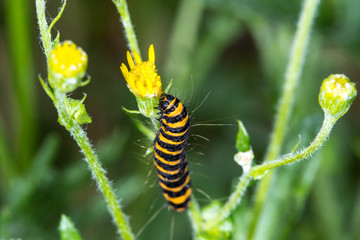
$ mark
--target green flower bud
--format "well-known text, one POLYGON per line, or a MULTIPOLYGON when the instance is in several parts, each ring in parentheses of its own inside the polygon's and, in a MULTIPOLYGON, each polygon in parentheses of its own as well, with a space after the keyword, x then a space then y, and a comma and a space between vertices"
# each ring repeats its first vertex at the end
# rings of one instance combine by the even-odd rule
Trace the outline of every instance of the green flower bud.
POLYGON ((355 83, 351 82, 345 75, 341 74, 333 74, 324 80, 321 86, 319 97, 319 103, 325 113, 327 113, 331 115, 337 119, 344 115, 349 109, 357 94, 356 88, 355 87, 355 83))
POLYGON ((49 77, 49 83, 51 87, 62 92, 70 92, 74 90, 78 87, 86 84, 89 82, 82 82, 82 78, 84 77, 87 66, 87 60, 88 62, 87 54, 80 48, 70 41, 65 41, 65 42, 58 44, 52 51, 50 55, 48 64, 50 76, 49 77))
POLYGON ((243 124, 239 119, 238 121, 237 119, 239 128, 238 133, 236 139, 236 145, 235 145, 238 151, 238 152, 234 157, 235 162, 236 162, 242 167, 244 172, 249 172, 254 156, 252 149, 251 149, 249 136, 244 125, 243 124))

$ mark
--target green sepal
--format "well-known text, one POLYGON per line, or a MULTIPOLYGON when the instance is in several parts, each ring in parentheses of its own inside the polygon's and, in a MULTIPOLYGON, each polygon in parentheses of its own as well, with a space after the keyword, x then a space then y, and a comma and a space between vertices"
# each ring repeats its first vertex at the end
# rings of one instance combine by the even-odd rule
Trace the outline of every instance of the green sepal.
POLYGON ((125 112, 129 114, 129 116, 132 116, 130 114, 141 114, 141 112, 137 110, 131 110, 127 109, 124 107, 122 107, 125 112))
POLYGON ((85 86, 90 83, 91 79, 92 78, 88 75, 86 80, 83 81, 79 83, 80 88, 81 87, 85 86))
POLYGON ((52 48, 53 50, 56 46, 57 45, 60 43, 60 32, 57 32, 57 34, 53 42, 52 43, 52 48))
POLYGON ((235 146, 238 152, 246 152, 250 150, 250 143, 249 136, 246 130, 246 129, 243 124, 240 120, 237 120, 239 128, 236 139, 236 144, 235 146))
POLYGON ((53 92, 49 87, 43 80, 41 77, 42 76, 39 76, 39 80, 44 90, 54 103, 54 96, 53 92))
POLYGON ((60 223, 59 224, 59 228, 61 239, 62 240, 80 240, 82 239, 78 231, 75 227, 73 223, 66 215, 62 214, 61 217, 60 223))
POLYGON ((158 107, 159 103, 159 98, 157 97, 145 98, 147 97, 141 97, 135 96, 136 98, 138 107, 141 114, 149 118, 158 118, 158 111, 156 108, 158 107))
MULTIPOLYGON (((201 240, 225 240, 230 238, 231 234, 233 231, 233 223, 231 217, 228 217, 222 221, 217 225, 210 229, 205 231, 201 231, 198 235, 196 239, 201 240)), ((210 221, 217 217, 222 208, 222 205, 220 201, 213 201, 208 205, 203 208, 201 213, 203 221, 210 221)))

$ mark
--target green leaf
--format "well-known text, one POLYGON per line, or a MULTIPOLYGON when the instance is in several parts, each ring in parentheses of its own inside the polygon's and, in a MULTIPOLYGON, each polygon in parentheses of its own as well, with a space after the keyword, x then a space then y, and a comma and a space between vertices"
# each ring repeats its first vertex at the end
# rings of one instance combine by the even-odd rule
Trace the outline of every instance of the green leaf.
POLYGON ((73 223, 66 215, 62 214, 59 226, 60 236, 61 236, 61 240, 81 240, 80 234, 78 232, 73 223))
POLYGON ((87 113, 84 105, 83 102, 84 101, 86 96, 84 96, 84 98, 80 101, 75 99, 67 98, 67 105, 70 110, 70 112, 69 112, 74 120, 79 124, 91 123, 93 121, 87 113))
POLYGON ((238 152, 246 152, 250 150, 250 143, 249 136, 246 130, 246 129, 243 124, 240 120, 237 120, 239 128, 236 139, 236 146, 235 146, 238 152))
POLYGON ((54 103, 54 96, 52 91, 49 87, 44 81, 41 77, 42 76, 39 76, 39 80, 44 90, 54 103))
MULTIPOLYGON (((66 4, 66 2, 68 1, 64 0, 62 5, 57 16, 54 18, 50 25, 48 29, 49 34, 51 35, 51 31, 56 22, 59 20, 65 8, 66 4)), ((53 47, 57 46, 55 45, 51 46, 53 47)), ((58 35, 59 37, 59 34, 58 35)))

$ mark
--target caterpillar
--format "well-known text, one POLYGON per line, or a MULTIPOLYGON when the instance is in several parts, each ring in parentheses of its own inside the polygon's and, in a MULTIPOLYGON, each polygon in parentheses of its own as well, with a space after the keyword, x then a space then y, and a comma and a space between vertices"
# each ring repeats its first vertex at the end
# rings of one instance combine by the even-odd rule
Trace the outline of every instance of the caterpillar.
POLYGON ((160 110, 160 116, 159 120, 161 125, 159 130, 156 135, 154 142, 154 162, 160 186, 164 196, 168 203, 171 209, 177 212, 185 211, 189 205, 191 197, 191 187, 190 176, 188 170, 188 165, 186 159, 186 147, 190 129, 190 122, 186 107, 181 103, 179 99, 170 95, 163 93, 160 98, 159 105, 157 109, 160 110))

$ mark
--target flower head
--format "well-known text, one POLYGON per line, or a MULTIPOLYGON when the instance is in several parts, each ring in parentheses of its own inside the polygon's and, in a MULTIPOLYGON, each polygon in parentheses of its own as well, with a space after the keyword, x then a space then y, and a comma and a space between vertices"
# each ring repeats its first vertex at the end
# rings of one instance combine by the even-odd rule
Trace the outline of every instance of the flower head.
POLYGON ((320 105, 325 112, 337 118, 339 118, 347 112, 355 98, 357 94, 356 88, 355 87, 355 83, 351 82, 345 75, 341 74, 335 74, 330 76, 324 80, 321 86, 319 97, 319 101, 320 105))
POLYGON ((124 63, 120 67, 120 68, 127 83, 128 87, 132 93, 139 97, 151 98, 154 97, 160 97, 162 91, 162 87, 160 77, 157 73, 155 65, 155 54, 153 45, 150 45, 148 53, 148 61, 143 62, 137 52, 133 50, 134 60, 128 50, 127 54, 127 58, 130 69, 130 72, 124 63))
POLYGON ((76 46, 73 42, 69 41, 65 41, 65 42, 58 44, 52 51, 50 55, 48 63, 50 75, 49 82, 52 87, 57 89, 61 91, 68 92, 72 91, 81 84, 81 79, 84 77, 87 66, 87 60, 88 62, 87 54, 80 48, 76 46))

